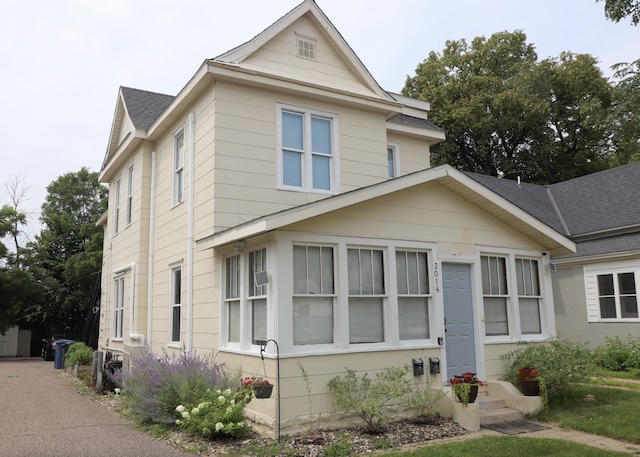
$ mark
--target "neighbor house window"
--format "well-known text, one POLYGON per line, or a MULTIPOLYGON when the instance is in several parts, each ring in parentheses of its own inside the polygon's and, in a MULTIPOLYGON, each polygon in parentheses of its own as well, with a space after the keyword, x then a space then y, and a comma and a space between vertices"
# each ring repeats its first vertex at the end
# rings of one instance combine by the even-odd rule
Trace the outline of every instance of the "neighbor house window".
POLYGON ((638 308, 637 287, 636 276, 634 272, 621 272, 623 273, 602 274, 597 276, 598 295, 601 319, 635 318, 639 318, 638 308))
POLYGON ((114 290, 114 328, 113 337, 120 340, 123 336, 124 301, 125 291, 125 276, 121 276, 115 279, 114 290))
POLYGON ((538 261, 533 259, 528 259, 516 258, 515 261, 518 296, 518 302, 520 318, 520 329, 522 334, 541 334, 541 329, 540 306, 542 297, 541 296, 539 276, 538 261))
POLYGON ((131 165, 128 170, 128 174, 127 203, 127 213, 126 220, 127 224, 131 224, 132 220, 133 193, 133 180, 134 176, 133 169, 133 165, 131 165))
POLYGON ((396 255, 396 269, 398 301, 399 334, 400 340, 409 340, 426 339, 430 338, 429 323, 429 307, 430 293, 428 267, 428 256, 426 252, 418 252, 397 250, 396 255))
POLYGON ((387 158, 388 178, 394 178, 399 176, 398 168, 399 164, 398 155, 398 145, 387 145, 387 158))
POLYGON ((171 277, 170 294, 170 342, 175 343, 181 341, 181 318, 182 296, 182 288, 181 284, 182 280, 182 271, 181 267, 173 267, 170 273, 171 277))
POLYGON ((384 304, 385 294, 384 271, 384 260, 383 251, 378 249, 362 249, 350 248, 347 252, 349 297, 348 301, 349 311, 349 340, 351 344, 383 342, 385 338, 384 331, 384 304))
POLYGON ((299 345, 311 344, 334 343, 334 300, 335 296, 334 283, 334 251, 332 247, 316 246, 303 246, 293 245, 293 273, 294 285, 293 308, 293 332, 294 344, 299 345))
POLYGON ((485 333, 487 336, 508 335, 509 331, 508 323, 507 302, 509 298, 507 284, 506 258, 497 256, 481 256, 482 287, 484 308, 485 326, 485 333))
POLYGON ((181 131, 174 136, 174 154, 173 193, 173 201, 175 205, 184 201, 184 166, 185 154, 184 131, 181 131))
POLYGON ((235 255, 227 258, 225 267, 226 277, 225 300, 227 315, 227 341, 233 343, 240 343, 240 308, 241 304, 240 297, 240 293, 241 289, 240 284, 240 269, 241 255, 235 255))
POLYGON ((267 271, 267 265, 266 250, 265 248, 249 252, 248 277, 248 302, 250 306, 251 322, 251 338, 252 344, 259 345, 264 344, 267 339, 267 284, 260 285, 256 280, 256 273, 263 273, 267 271))
POLYGON ((279 140, 281 146, 279 152, 279 184, 285 188, 309 191, 328 192, 336 190, 336 164, 335 129, 337 120, 333 115, 295 109, 287 109, 280 107, 278 111, 279 121, 279 140))
POLYGON ((120 208, 120 199, 121 181, 122 180, 118 179, 115 184, 115 208, 114 229, 114 233, 118 234, 119 230, 120 208))

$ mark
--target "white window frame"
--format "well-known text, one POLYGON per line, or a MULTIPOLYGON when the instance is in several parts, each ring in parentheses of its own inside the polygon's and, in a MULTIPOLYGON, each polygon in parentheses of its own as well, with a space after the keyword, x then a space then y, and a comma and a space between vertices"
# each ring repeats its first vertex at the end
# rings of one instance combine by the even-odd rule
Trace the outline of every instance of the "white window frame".
POLYGON ((340 173, 339 166, 340 162, 338 140, 338 114, 277 103, 276 108, 277 150, 277 181, 278 189, 331 195, 338 193, 340 186, 340 173), (284 154, 287 149, 283 144, 283 116, 285 112, 299 115, 303 118, 302 135, 303 148, 299 149, 288 148, 288 150, 299 153, 301 158, 301 185, 299 186, 285 184, 284 162, 284 154), (331 144, 331 155, 312 151, 312 137, 310 133, 312 129, 312 118, 326 119, 330 122, 331 144), (313 179, 313 160, 315 156, 329 158, 329 189, 314 188, 313 179))
POLYGON ((482 334, 485 341, 490 342, 515 341, 537 341, 544 340, 553 330, 552 318, 549 307, 553 302, 550 296, 550 280, 544 269, 545 263, 542 256, 535 255, 529 251, 511 251, 480 250, 478 260, 478 289, 482 298, 482 315, 483 325, 482 334), (492 293, 486 294, 482 284, 482 260, 484 256, 505 258, 506 282, 507 291, 491 291, 492 293), (486 335, 486 327, 485 298, 498 298, 506 300, 507 326, 507 334, 486 335), (537 265, 538 289, 538 294, 526 293, 519 294, 518 281, 518 271, 516 265, 516 259, 528 261, 536 261, 537 265), (526 333, 522 331, 520 299, 526 300, 537 299, 538 306, 540 333, 526 333))
POLYGON ((134 167, 132 163, 128 168, 127 197, 127 211, 126 222, 128 226, 132 223, 133 199, 133 193, 134 185, 133 181, 134 177, 134 167))
POLYGON ((172 194, 173 204, 178 205, 184 201, 185 183, 184 169, 185 161, 185 139, 185 129, 183 127, 173 135, 173 153, 172 194))
POLYGON ((387 178, 392 179, 400 176, 400 149, 398 144, 394 143, 387 143, 387 178))
POLYGON ((604 263, 588 265, 584 267, 586 298, 587 306, 587 322, 616 323, 636 323, 640 322, 640 317, 626 317, 622 317, 620 299, 618 276, 621 274, 630 273, 634 274, 638 312, 640 316, 640 268, 634 260, 629 261, 607 262, 604 263), (598 281, 598 277, 604 275, 614 275, 614 292, 616 312, 616 318, 604 318, 601 316, 600 303, 600 294, 598 281))
POLYGON ((182 308, 183 302, 183 295, 184 291, 182 273, 182 264, 175 264, 169 267, 170 280, 169 281, 170 286, 169 297, 169 315, 168 342, 170 346, 180 346, 182 339, 182 330, 183 312, 182 308), (176 310, 179 314, 179 319, 177 323, 175 321, 175 316, 176 310), (179 301, 176 300, 177 286, 180 288, 178 295, 179 301), (178 340, 174 337, 176 330, 176 325, 178 326, 177 330, 178 336, 178 340))
POLYGON ((122 341, 124 332, 124 318, 125 296, 125 274, 120 274, 114 278, 114 301, 113 337, 112 339, 116 341, 122 341))
POLYGON ((243 257, 241 253, 234 253, 224 258, 224 265, 224 301, 225 305, 223 310, 224 320, 223 335, 227 345, 231 347, 241 348, 243 341, 243 322, 245 314, 243 311, 243 257), (235 330, 237 333, 237 338, 232 338, 232 333, 234 333, 231 328, 232 322, 232 306, 237 307, 237 317, 239 321, 235 330))
POLYGON ((268 315, 269 308, 268 293, 268 284, 261 285, 257 285, 255 274, 267 270, 268 251, 266 247, 254 247, 247 254, 247 266, 246 270, 247 292, 246 296, 247 308, 246 316, 249 316, 249 345, 260 347, 262 343, 268 339, 269 330, 268 315), (253 321, 255 320, 255 312, 260 311, 257 306, 264 307, 264 339, 258 339, 254 332, 254 327, 258 323, 253 321), (260 258, 256 258, 258 251, 260 258), (252 265, 252 256, 255 262, 252 265))
POLYGON ((121 200, 120 196, 121 188, 121 180, 122 179, 118 178, 115 183, 114 196, 115 202, 114 206, 115 210, 114 221, 114 235, 119 233, 120 217, 120 208, 121 200))
POLYGON ((294 243, 292 260, 293 270, 292 334, 294 346, 329 345, 335 344, 336 334, 336 265, 335 261, 336 251, 335 247, 331 245, 323 245, 307 243, 294 243), (309 266, 310 258, 309 253, 310 249, 319 251, 319 268, 320 278, 311 275, 309 266), (313 335, 314 327, 318 327, 318 320, 327 320, 327 310, 329 315, 327 324, 322 330, 330 333, 330 338, 325 341, 317 341, 318 335, 313 335), (304 342, 303 337, 296 332, 297 322, 302 324, 306 319, 307 325, 302 325, 303 329, 308 328, 308 341, 304 342), (303 248, 305 265, 299 265, 296 260, 303 260, 299 256, 303 248), (322 254, 330 251, 332 260, 325 262, 326 257, 322 254), (315 318, 315 325, 310 325, 315 318))
MULTIPOLYGON (((397 301, 398 331, 398 338, 401 343, 416 341, 422 342, 431 340, 433 332, 431 328, 434 322, 433 309, 432 279, 433 275, 432 267, 431 252, 424 250, 397 248, 394 251, 395 262, 396 261, 394 270, 395 276, 395 284, 397 301), (425 329, 427 334, 425 338, 402 338, 401 308, 403 299, 412 300, 422 300, 426 306, 426 321, 425 329), (420 266, 419 260, 421 256, 425 256, 426 280, 426 284, 421 284, 419 280, 417 284, 409 284, 410 280, 409 263, 413 263, 413 259, 406 257, 407 266, 406 277, 407 286, 406 290, 400 288, 400 272, 398 269, 398 256, 400 253, 416 255, 416 269, 419 270, 420 266)), ((420 276, 418 272, 416 279, 420 276)))

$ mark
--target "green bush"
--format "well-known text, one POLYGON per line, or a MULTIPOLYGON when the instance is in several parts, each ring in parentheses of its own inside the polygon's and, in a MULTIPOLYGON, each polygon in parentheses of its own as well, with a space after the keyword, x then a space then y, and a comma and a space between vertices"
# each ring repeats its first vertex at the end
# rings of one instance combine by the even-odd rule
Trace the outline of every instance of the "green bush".
POLYGON ((251 401, 252 392, 250 387, 245 387, 239 390, 226 389, 223 391, 219 389, 214 391, 208 390, 201 402, 196 405, 178 405, 175 411, 179 418, 174 422, 189 433, 209 438, 227 436, 236 438, 242 436, 245 432, 247 427, 244 421, 244 405, 251 401))
POLYGON ((78 342, 71 344, 65 356, 64 364, 65 368, 70 368, 76 365, 87 365, 93 363, 94 355, 94 350, 82 342, 78 342))
POLYGON ((575 385, 586 382, 595 374, 596 366, 594 362, 593 352, 586 345, 567 340, 550 339, 542 343, 532 343, 522 342, 517 349, 501 356, 501 358, 511 362, 503 378, 518 387, 518 370, 523 368, 538 369, 539 377, 544 378, 547 391, 549 402, 561 402, 571 391, 575 385))
POLYGON ((377 433, 381 431, 383 425, 390 420, 386 410, 392 402, 400 400, 408 391, 408 381, 406 377, 408 366, 403 368, 395 367, 386 368, 383 372, 376 373, 375 379, 371 379, 366 373, 358 377, 355 371, 347 368, 345 376, 338 376, 330 380, 328 384, 330 391, 334 397, 334 402, 338 408, 347 411, 351 411, 366 422, 368 432, 377 433))
POLYGON ((626 340, 621 340, 618 336, 611 338, 606 336, 606 344, 599 346, 595 351, 595 355, 598 365, 608 370, 615 371, 630 371, 634 369, 640 369, 640 338, 635 338, 629 335, 626 340))
POLYGON ((426 374, 426 384, 422 385, 416 382, 413 387, 408 388, 402 399, 402 404, 413 412, 415 421, 427 423, 432 423, 440 416, 435 410, 435 406, 445 395, 444 391, 432 388, 433 380, 432 375, 426 374))

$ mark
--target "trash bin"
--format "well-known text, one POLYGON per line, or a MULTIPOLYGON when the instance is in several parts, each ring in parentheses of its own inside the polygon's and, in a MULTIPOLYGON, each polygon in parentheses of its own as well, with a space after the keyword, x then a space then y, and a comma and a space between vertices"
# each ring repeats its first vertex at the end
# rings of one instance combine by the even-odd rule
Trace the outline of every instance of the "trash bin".
POLYGON ((67 352, 70 345, 76 341, 66 339, 54 340, 55 346, 54 365, 54 369, 64 369, 64 360, 67 352))

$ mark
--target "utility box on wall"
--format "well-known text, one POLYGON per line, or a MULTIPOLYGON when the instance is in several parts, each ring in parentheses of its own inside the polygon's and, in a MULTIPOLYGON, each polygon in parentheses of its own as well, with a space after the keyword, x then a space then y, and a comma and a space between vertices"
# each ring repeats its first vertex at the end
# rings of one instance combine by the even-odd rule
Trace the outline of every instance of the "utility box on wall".
POLYGON ((430 374, 434 375, 440 373, 440 361, 438 357, 429 357, 430 374))
POLYGON ((414 358, 413 360, 412 358, 414 376, 422 376, 424 373, 424 361, 420 358, 414 358))

